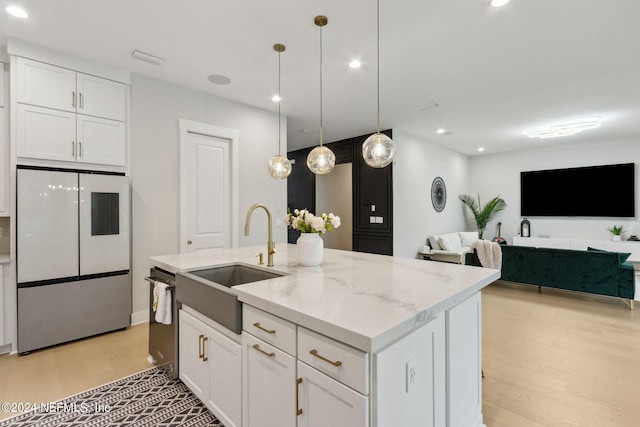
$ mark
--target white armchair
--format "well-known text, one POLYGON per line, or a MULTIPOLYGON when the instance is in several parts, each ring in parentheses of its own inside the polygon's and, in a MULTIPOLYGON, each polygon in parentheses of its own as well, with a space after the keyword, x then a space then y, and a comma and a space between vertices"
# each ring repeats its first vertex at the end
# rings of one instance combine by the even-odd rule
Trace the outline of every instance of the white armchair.
POLYGON ((478 231, 473 232, 456 232, 430 236, 428 238, 431 248, 431 259, 436 261, 451 262, 451 263, 464 264, 465 253, 472 251, 472 246, 478 239, 478 231))

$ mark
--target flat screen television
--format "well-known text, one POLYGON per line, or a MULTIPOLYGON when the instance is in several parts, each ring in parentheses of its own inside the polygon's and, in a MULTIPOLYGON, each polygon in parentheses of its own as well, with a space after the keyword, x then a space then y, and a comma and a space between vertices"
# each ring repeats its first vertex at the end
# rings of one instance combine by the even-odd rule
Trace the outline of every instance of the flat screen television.
POLYGON ((620 164, 572 168, 521 172, 521 215, 525 217, 543 216, 552 217, 635 217, 635 163, 620 164))

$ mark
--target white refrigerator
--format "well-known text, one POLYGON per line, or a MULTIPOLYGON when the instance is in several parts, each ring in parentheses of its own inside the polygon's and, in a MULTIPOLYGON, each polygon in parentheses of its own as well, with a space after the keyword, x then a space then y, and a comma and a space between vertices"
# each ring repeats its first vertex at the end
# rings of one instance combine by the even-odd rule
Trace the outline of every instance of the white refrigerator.
POLYGON ((128 177, 118 174, 23 167, 19 167, 17 174, 17 267, 18 293, 18 352, 24 353, 37 349, 129 326, 131 309, 130 246, 130 198, 128 177))

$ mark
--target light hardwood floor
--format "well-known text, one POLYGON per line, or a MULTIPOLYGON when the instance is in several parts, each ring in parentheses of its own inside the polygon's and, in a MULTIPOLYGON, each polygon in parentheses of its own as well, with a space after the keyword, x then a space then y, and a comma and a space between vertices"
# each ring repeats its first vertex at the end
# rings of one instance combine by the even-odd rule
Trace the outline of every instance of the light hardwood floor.
MULTIPOLYGON (((124 331, 118 331, 33 352, 27 356, 11 355, 0 355, 0 402, 27 402, 39 404, 56 401, 142 371, 151 367, 147 360, 148 352, 148 323, 132 326, 124 331)), ((0 411, 0 420, 17 414, 0 411)))
MULTIPOLYGON (((545 289, 538 293, 537 287, 498 283, 483 289, 483 413, 487 427, 575 427, 640 427, 640 309, 632 312, 619 300, 545 289)), ((0 402, 51 402, 150 368, 147 359, 147 323, 129 329, 35 352, 27 356, 0 355, 0 402)), ((0 412, 0 419, 13 415, 0 412)))
POLYGON ((483 413, 487 427, 595 426, 628 427, 640 427, 640 310, 632 311, 619 299, 590 296, 545 288, 539 293, 537 287, 497 282, 483 290, 483 413))

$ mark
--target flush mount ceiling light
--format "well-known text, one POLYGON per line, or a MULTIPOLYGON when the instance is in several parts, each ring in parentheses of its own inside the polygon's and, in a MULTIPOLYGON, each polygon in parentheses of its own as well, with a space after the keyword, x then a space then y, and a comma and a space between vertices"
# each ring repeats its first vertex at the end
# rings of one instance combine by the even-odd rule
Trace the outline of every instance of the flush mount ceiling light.
POLYGON ((13 16, 17 18, 24 19, 28 18, 29 16, 27 12, 25 10, 18 6, 9 6, 5 8, 6 12, 13 16))
POLYGON ((131 54, 131 56, 139 60, 150 63, 156 65, 162 65, 165 61, 164 59, 144 52, 138 50, 134 50, 131 54))
POLYGON ((359 60, 353 60, 349 63, 349 67, 355 69, 360 68, 362 64, 361 63, 359 60))
POLYGON ((365 163, 369 166, 375 168, 384 168, 392 162, 395 155, 395 144, 388 136, 380 132, 380 9, 379 0, 377 2, 377 132, 366 139, 362 147, 362 153, 365 163))
POLYGON ((322 28, 327 25, 328 21, 327 17, 323 16, 316 16, 314 20, 315 25, 320 28, 320 145, 312 150, 307 157, 307 166, 314 174, 323 175, 331 172, 335 164, 335 154, 328 148, 323 146, 323 134, 322 127, 323 123, 322 102, 322 91, 323 87, 322 82, 322 28))
POLYGON ((439 128, 436 132, 438 133, 436 134, 442 135, 446 133, 446 130, 443 128, 439 128))
MULTIPOLYGON (((290 161, 286 157, 281 155, 281 105, 279 101, 278 106, 278 154, 270 159, 268 163, 268 170, 271 177, 275 179, 282 180, 287 178, 290 174, 292 169, 290 161)), ((281 87, 280 82, 281 81, 280 60, 281 53, 285 51, 285 46, 281 44, 275 44, 273 47, 274 51, 278 52, 278 92, 277 97, 280 102, 281 87)))
POLYGON ((596 128, 600 126, 600 122, 590 121, 582 121, 568 124, 553 125, 547 128, 528 132, 527 135, 531 138, 536 138, 545 139, 550 138, 570 136, 585 130, 596 128))

